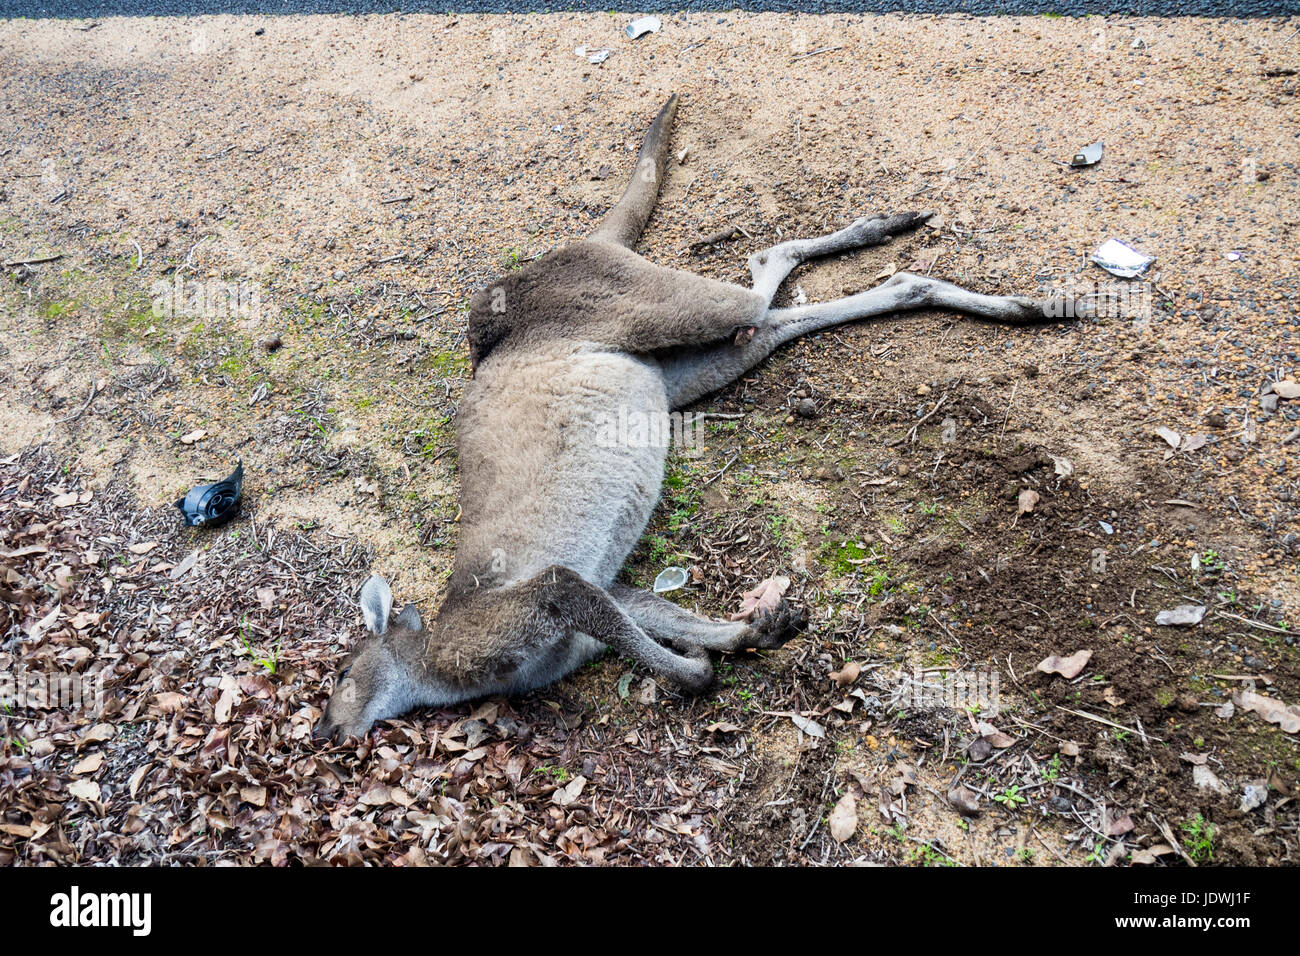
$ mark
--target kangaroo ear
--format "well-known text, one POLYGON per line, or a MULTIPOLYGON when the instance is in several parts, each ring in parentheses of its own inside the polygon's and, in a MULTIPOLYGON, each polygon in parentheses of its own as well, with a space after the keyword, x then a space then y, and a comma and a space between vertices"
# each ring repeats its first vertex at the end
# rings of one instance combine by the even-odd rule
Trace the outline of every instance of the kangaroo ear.
POLYGON ((408 604, 402 610, 397 619, 397 624, 413 632, 419 632, 422 628, 422 622, 417 607, 413 604, 408 604))
POLYGON ((387 629, 393 601, 391 589, 383 577, 377 574, 371 576, 363 585, 360 596, 360 604, 366 626, 373 634, 382 635, 387 629))

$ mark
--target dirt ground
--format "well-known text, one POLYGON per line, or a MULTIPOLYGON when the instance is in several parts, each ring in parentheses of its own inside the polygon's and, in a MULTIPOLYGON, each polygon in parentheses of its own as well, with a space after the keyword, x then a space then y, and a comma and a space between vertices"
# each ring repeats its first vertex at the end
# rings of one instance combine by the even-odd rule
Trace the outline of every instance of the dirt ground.
POLYGON ((1295 863, 1300 819, 1299 482, 1300 250, 1296 95, 1300 21, 730 15, 665 16, 662 32, 628 42, 622 14, 121 20, 0 22, 0 304, 1 672, 79 673, 107 689, 98 712, 6 706, 0 718, 0 862, 251 863, 1158 865, 1295 863), (813 617, 809 632, 780 651, 720 659, 715 689, 690 701, 613 655, 545 692, 387 721, 359 744, 322 749, 308 739, 340 660, 362 634, 354 596, 370 570, 387 574, 399 599, 433 610, 455 546, 458 489, 453 414, 467 374, 466 298, 493 276, 589 230, 620 192, 645 125, 670 92, 681 92, 674 161, 640 252, 657 262, 744 282, 746 255, 788 237, 826 233, 865 213, 935 208, 931 225, 893 244, 799 269, 782 296, 828 300, 910 268, 988 292, 1121 291, 1096 319, 1010 330, 934 312, 844 327, 797 343, 697 409, 713 413, 703 455, 672 457, 662 504, 626 572, 641 584, 670 564, 693 570, 678 602, 717 617, 759 579, 783 573, 813 617), (242 517, 220 529, 186 530, 170 502, 239 461, 248 469, 242 517), (996 702, 920 701, 901 692, 974 672, 998 679, 996 702), (1113 279, 1086 258, 1110 236, 1157 258, 1143 283, 1113 279), (1156 613, 1189 604, 1207 609, 1199 625, 1159 626, 1156 613), (1095 140, 1106 144, 1100 165, 1071 170, 1069 158, 1095 140), (1088 661, 1069 677, 1037 666, 1083 650, 1088 661))

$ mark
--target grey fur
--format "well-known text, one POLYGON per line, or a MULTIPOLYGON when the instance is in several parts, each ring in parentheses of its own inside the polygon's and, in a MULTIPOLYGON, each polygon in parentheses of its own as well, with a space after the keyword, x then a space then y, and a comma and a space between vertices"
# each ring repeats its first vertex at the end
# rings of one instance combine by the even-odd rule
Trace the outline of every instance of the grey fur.
POLYGON ((705 689, 713 679, 708 651, 779 647, 803 627, 806 616, 787 605, 742 624, 708 622, 658 597, 615 583, 615 577, 640 537, 658 498, 667 450, 661 444, 597 443, 592 434, 615 408, 661 417, 735 380, 785 341, 847 321, 916 308, 945 307, 1004 322, 1043 321, 1049 311, 1028 299, 979 295, 937 280, 900 273, 879 287, 831 303, 774 309, 770 300, 790 271, 808 259, 886 242, 926 220, 928 213, 866 218, 825 237, 787 242, 751 257, 752 289, 654 265, 630 250, 654 208, 677 101, 673 96, 657 116, 638 158, 639 172, 592 238, 559 249, 490 285, 472 299, 468 331, 474 375, 460 405, 457 426, 462 508, 459 541, 445 600, 423 630, 407 610, 388 628, 392 594, 367 581, 361 604, 371 631, 333 693, 317 732, 330 738, 363 733, 375 722, 420 705, 439 706, 477 697, 527 691, 558 680, 609 646, 692 693, 705 689))

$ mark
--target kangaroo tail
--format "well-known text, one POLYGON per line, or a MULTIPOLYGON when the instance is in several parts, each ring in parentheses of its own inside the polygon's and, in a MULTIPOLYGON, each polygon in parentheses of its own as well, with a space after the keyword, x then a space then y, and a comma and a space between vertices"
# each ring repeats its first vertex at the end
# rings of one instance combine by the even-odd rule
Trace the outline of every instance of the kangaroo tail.
POLYGON ((639 153, 635 171, 621 199, 609 212, 590 238, 631 248, 637 241, 653 210, 664 173, 671 135, 671 130, 678 103, 678 94, 673 94, 662 108, 648 130, 639 153))

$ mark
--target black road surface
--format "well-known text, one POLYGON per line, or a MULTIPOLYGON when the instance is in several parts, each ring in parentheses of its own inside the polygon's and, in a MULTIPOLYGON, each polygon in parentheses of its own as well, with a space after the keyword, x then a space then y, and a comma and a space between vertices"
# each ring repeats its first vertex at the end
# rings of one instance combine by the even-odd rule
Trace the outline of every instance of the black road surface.
POLYGON ((510 0, 0 0, 0 18, 43 17, 84 19, 113 16, 175 16, 213 14, 295 15, 310 14, 480 13, 585 11, 589 12, 620 11, 631 13, 729 12, 733 10, 820 13, 965 13, 975 15, 1024 14, 1166 16, 1270 17, 1300 15, 1300 0, 746 0, 685 0, 662 7, 644 6, 646 0, 564 0, 552 3, 529 3, 510 0))

